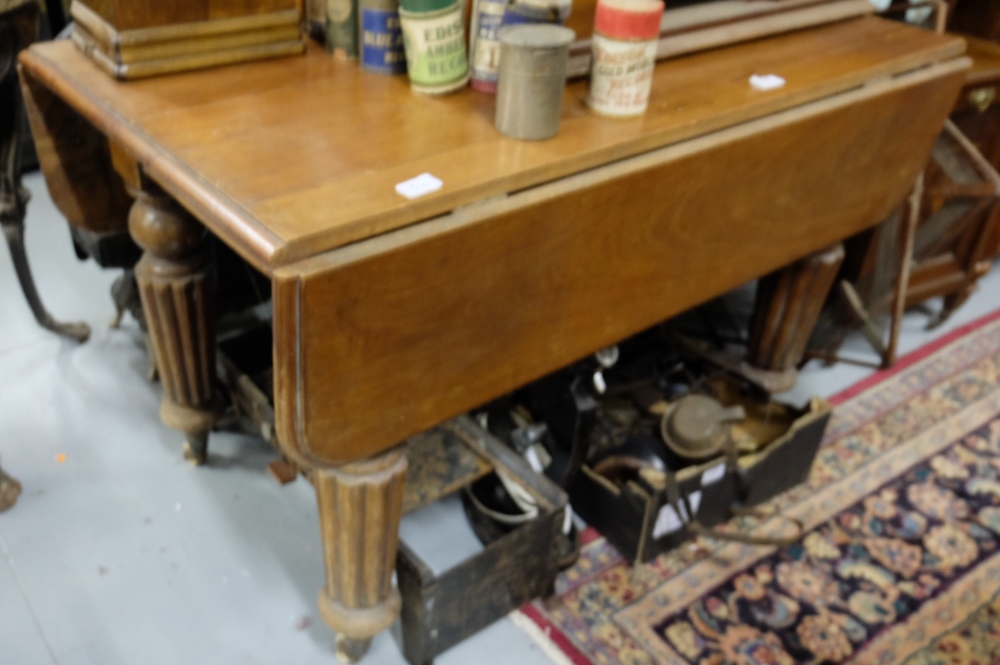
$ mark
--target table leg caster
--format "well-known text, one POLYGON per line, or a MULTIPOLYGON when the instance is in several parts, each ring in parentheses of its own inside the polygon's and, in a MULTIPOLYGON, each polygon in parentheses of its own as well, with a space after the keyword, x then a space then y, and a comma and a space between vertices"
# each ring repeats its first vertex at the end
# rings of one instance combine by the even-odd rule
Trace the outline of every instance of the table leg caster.
POLYGON ((190 463, 195 466, 200 466, 206 464, 208 457, 208 432, 195 432, 187 434, 187 439, 184 444, 183 449, 184 458, 190 463))
POLYGON ((0 468, 0 514, 6 511, 14 506, 22 490, 21 484, 12 477, 8 475, 0 468))
POLYGON ((356 639, 350 638, 344 635, 337 635, 336 640, 336 653, 339 660, 344 663, 358 663, 367 653, 371 645, 372 639, 356 639))

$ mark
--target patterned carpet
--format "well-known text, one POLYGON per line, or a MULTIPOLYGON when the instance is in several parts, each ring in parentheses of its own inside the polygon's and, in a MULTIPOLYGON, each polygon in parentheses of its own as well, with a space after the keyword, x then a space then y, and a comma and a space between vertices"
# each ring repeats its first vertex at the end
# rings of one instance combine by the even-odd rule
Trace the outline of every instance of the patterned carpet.
MULTIPOLYGON (((578 564, 558 579, 556 598, 525 607, 517 621, 538 635, 557 659, 579 664, 668 663, 710 665, 790 665, 794 663, 850 663, 941 665, 1000 663, 1000 315, 994 314, 905 359, 898 367, 842 394, 809 482, 772 501, 779 510, 804 522, 807 532, 797 544, 782 549, 702 540, 674 550, 645 565, 632 569, 604 539, 591 533, 578 564)), ((788 524, 777 519, 755 525, 742 521, 760 533, 780 533, 788 524)))

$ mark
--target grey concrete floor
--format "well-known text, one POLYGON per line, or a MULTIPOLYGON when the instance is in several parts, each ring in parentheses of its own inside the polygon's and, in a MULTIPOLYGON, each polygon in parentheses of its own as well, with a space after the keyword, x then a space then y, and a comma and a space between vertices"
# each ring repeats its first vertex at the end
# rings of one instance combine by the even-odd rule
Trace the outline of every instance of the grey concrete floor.
MULTIPOLYGON (((25 491, 15 509, 0 516, 0 665, 69 665, 286 664, 333 663, 333 635, 316 615, 315 598, 324 578, 314 496, 305 481, 280 488, 264 470, 275 454, 257 438, 230 434, 213 434, 209 467, 194 469, 181 460, 181 436, 159 423, 159 387, 146 381, 147 360, 134 321, 115 331, 107 328, 114 311, 107 291, 116 275, 75 259, 64 220, 54 208, 38 174, 26 179, 34 195, 28 217, 28 250, 43 299, 59 319, 89 321, 95 333, 83 346, 59 339, 36 326, 21 295, 6 251, 0 248, 0 458, 5 469, 22 481, 25 491)), ((439 658, 441 665, 465 663, 548 663, 548 659, 522 630, 505 619, 439 658)), ((402 531, 437 569, 446 566, 456 550, 441 543, 472 549, 468 528, 454 506, 410 519, 402 531)), ((908 316, 902 341, 904 352, 1000 306, 1000 274, 995 270, 972 301, 946 326, 930 334, 922 330, 923 316, 908 316)), ((869 374, 859 367, 807 368, 793 397, 832 394, 869 374)), ((377 638, 367 662, 376 665, 404 662, 390 636, 377 638)))
MULTIPOLYGON (((25 487, 16 508, 0 516, 0 665, 333 664, 333 634, 316 614, 316 597, 323 581, 323 565, 314 495, 304 480, 281 488, 265 471, 274 454, 260 439, 227 433, 212 434, 210 465, 195 469, 181 460, 181 437, 158 421, 159 387, 146 381, 147 360, 136 325, 128 319, 121 330, 107 329, 114 313, 108 290, 117 273, 75 259, 65 222, 54 207, 38 174, 25 179, 33 195, 27 222, 27 247, 41 295, 52 313, 62 320, 86 320, 94 330, 91 340, 81 346, 38 329, 21 294, 5 247, 0 247, 0 461, 25 487)), ((439 658, 441 665, 468 663, 549 663, 526 634, 505 619, 439 658)), ((435 568, 447 566, 455 550, 439 546, 452 541, 468 550, 476 541, 454 505, 431 521, 426 513, 408 521, 403 532, 432 546, 425 555, 435 568)), ((380 665, 405 663, 391 637, 381 635, 365 663, 380 665)))

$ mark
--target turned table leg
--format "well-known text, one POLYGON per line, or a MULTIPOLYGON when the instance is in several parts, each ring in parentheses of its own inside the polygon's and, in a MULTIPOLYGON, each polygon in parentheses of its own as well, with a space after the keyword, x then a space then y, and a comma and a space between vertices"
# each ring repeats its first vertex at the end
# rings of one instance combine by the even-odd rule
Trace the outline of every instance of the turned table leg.
POLYGON ((213 278, 204 227, 153 182, 143 179, 142 188, 133 192, 136 199, 129 216, 129 229, 133 239, 146 251, 134 270, 163 389, 161 416, 165 424, 186 433, 185 458, 196 464, 205 463, 207 456, 207 439, 215 418, 214 386, 215 350, 213 278))
POLYGON ((356 662, 364 656, 373 637, 393 624, 401 608, 400 594, 392 584, 407 463, 404 450, 401 446, 372 458, 339 467, 315 469, 313 476, 319 509, 326 570, 326 583, 319 597, 319 610, 327 624, 337 632, 337 655, 344 662, 356 662))
POLYGON ((845 256, 844 246, 839 243, 794 263, 759 280, 754 313, 751 323, 747 362, 760 369, 783 375, 785 379, 783 389, 794 387, 798 366, 802 360, 810 337, 845 256))

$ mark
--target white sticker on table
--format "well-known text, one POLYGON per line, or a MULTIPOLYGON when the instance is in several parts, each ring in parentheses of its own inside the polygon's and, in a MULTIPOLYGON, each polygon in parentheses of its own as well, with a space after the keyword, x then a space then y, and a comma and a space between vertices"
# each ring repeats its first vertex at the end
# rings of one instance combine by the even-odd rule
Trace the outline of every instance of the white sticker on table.
POLYGON ((785 79, 775 74, 769 74, 761 75, 753 74, 749 80, 750 84, 755 90, 764 91, 774 90, 783 87, 786 83, 785 79))
POLYGON ((428 173, 424 173, 416 177, 398 184, 395 187, 396 192, 408 199, 412 200, 440 190, 443 185, 443 181, 428 173))

